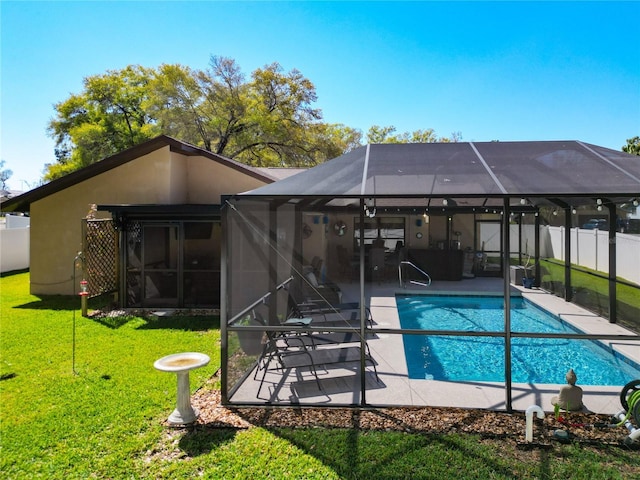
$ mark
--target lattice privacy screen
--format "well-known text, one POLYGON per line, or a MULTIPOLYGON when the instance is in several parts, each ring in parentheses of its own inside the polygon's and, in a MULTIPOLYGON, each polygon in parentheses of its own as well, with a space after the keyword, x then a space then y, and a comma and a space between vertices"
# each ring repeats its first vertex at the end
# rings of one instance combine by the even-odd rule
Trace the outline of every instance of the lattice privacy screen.
POLYGON ((83 249, 85 261, 86 278, 88 282, 89 297, 94 297, 106 293, 117 291, 118 234, 112 219, 83 219, 83 249))

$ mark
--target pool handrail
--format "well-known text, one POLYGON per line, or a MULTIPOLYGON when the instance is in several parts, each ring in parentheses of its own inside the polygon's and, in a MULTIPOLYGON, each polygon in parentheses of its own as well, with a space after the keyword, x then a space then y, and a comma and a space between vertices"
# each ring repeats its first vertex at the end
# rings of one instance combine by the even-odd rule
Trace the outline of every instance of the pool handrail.
POLYGON ((407 260, 403 260, 399 262, 398 267, 399 283, 402 288, 406 288, 406 284, 403 280, 402 275, 402 266, 405 265, 411 266, 413 268, 423 275, 427 279, 427 283, 421 282, 414 280, 410 280, 410 283, 421 286, 428 287, 431 285, 431 277, 424 271, 413 263, 407 260))

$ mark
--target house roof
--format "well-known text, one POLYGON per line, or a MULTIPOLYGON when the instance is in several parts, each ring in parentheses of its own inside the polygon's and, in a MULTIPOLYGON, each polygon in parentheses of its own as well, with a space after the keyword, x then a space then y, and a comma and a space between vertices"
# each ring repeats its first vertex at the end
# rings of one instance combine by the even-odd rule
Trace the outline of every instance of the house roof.
POLYGON ((478 142, 411 144, 372 144, 364 146, 291 177, 244 193, 243 195, 272 197, 393 198, 458 199, 458 203, 473 203, 469 199, 523 197, 534 203, 543 203, 550 198, 576 205, 595 201, 593 197, 603 197, 612 202, 627 201, 640 195, 640 157, 577 141, 531 141, 527 142, 478 142))
POLYGON ((273 177, 278 180, 284 179, 302 172, 308 170, 308 168, 271 167, 256 167, 256 169, 268 175, 273 177))
POLYGON ((270 174, 266 171, 255 168, 189 144, 165 135, 162 135, 71 173, 32 190, 4 201, 1 205, 1 210, 6 212, 17 211, 29 211, 31 203, 63 190, 95 176, 120 166, 142 156, 164 147, 169 146, 172 151, 188 156, 201 156, 209 159, 268 183, 276 181, 278 177, 270 174))

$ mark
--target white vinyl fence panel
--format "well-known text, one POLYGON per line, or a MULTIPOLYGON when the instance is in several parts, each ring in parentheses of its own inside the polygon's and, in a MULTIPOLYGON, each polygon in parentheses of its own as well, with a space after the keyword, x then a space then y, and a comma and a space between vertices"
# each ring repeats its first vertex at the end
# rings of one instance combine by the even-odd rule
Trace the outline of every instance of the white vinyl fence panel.
MULTIPOLYGON (((571 262, 603 273, 609 273, 609 240, 607 231, 571 228, 571 262)), ((617 276, 640 285, 640 236, 630 234, 616 233, 616 272, 617 276)), ((541 228, 541 257, 552 258, 564 261, 565 227, 558 227, 546 226, 541 228)))
POLYGON ((30 260, 29 254, 30 238, 29 217, 12 216, 8 215, 6 218, 6 228, 0 229, 0 273, 29 268, 30 260))

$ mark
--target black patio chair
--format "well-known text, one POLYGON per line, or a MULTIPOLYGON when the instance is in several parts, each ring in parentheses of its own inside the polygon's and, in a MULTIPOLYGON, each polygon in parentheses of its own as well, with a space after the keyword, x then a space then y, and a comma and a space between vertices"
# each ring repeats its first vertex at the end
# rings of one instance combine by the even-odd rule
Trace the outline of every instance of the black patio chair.
MULTIPOLYGON (((312 373, 320 391, 322 387, 317 370, 318 366, 323 366, 357 362, 361 361, 361 345, 355 345, 343 346, 347 344, 360 342, 360 335, 358 331, 329 333, 319 332, 311 332, 305 328, 312 324, 312 319, 308 317, 303 319, 289 319, 281 326, 289 328, 280 332, 265 331, 266 340, 262 354, 257 363, 254 379, 257 379, 258 373, 263 371, 256 397, 259 397, 263 385, 269 370, 299 369, 306 368, 312 373), (274 360, 278 365, 274 368, 269 367, 274 360)), ((377 382, 379 380, 376 364, 365 341, 365 362, 373 367, 377 382)), ((255 312, 254 317, 265 326, 266 324, 260 315, 255 312)))
MULTIPOLYGON (((356 327, 360 325, 360 306, 358 302, 350 302, 331 305, 310 301, 301 297, 295 285, 289 288, 288 308, 287 319, 311 317, 315 325, 338 326, 347 326, 356 327)), ((365 307, 366 323, 369 328, 373 328, 373 318, 369 306, 365 307)))

